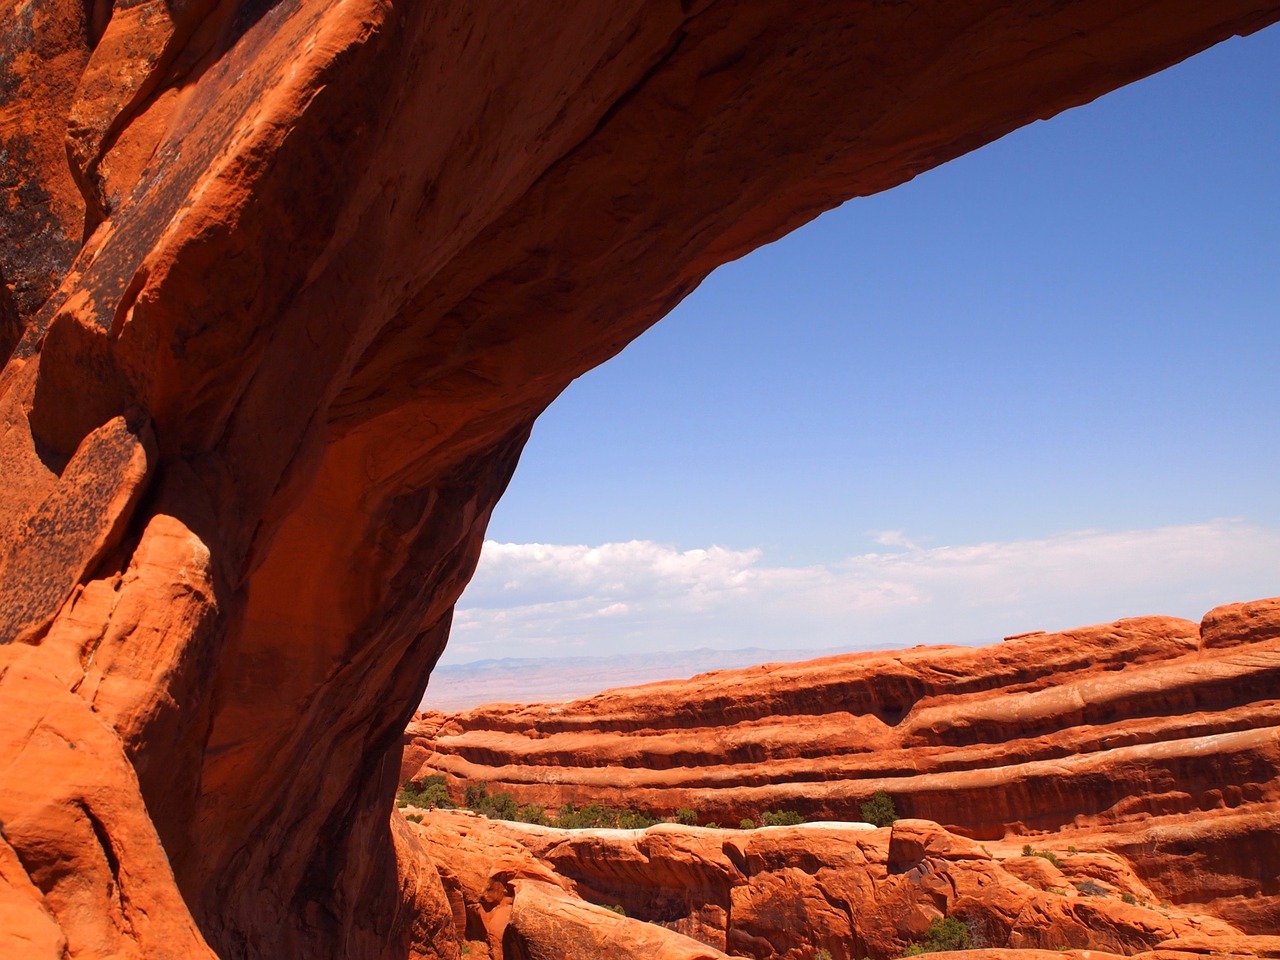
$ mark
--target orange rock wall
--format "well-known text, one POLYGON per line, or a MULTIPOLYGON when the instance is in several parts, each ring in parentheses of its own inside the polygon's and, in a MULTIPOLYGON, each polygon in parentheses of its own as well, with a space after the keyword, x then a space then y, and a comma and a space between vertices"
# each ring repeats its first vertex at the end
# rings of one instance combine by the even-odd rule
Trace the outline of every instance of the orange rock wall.
POLYGON ((8 189, 0 226, 0 477, 0 722, 15 751, 55 751, 0 773, 4 897, 25 930, 40 931, 35 956, 199 956, 208 944, 225 958, 284 955, 403 956, 416 936, 387 821, 402 731, 447 637, 450 615, 533 419, 571 379, 620 350, 716 267, 852 196, 883 190, 985 142, 1280 17, 1275 0, 1107 0, 882 4, 561 0, 488 6, 373 0, 15 0, 0 13, 0 177, 8 189), (72 892, 48 864, 78 864, 88 855, 113 879, 72 892))
POLYGON ((1212 913, 1162 902, 1123 857, 1082 836, 1040 838, 1036 848, 1056 853, 1057 862, 1024 853, 1017 842, 978 844, 924 820, 900 820, 887 830, 835 823, 741 831, 661 824, 644 830, 566 830, 485 820, 468 813, 434 811, 409 828, 441 867, 458 938, 478 960, 507 960, 651 956, 705 958, 729 955, 764 960, 810 960, 824 951, 834 960, 896 960, 907 947, 924 939, 931 920, 945 916, 965 925, 973 946, 990 952, 964 955, 993 960, 1040 960, 1043 951, 1080 960, 1113 960, 1123 955, 1153 960, 1272 956, 1280 937, 1246 934, 1212 913))
POLYGON ((1251 934, 1280 930, 1280 699, 1280 598, 1216 608, 1201 623, 1152 616, 1054 634, 1030 635, 983 648, 929 647, 758 667, 611 691, 588 699, 553 705, 494 705, 452 717, 421 713, 407 731, 402 778, 444 774, 460 798, 464 784, 485 781, 490 792, 509 790, 520 804, 600 803, 670 816, 679 808, 695 809, 701 822, 734 826, 767 810, 789 809, 815 820, 859 820, 861 803, 881 789, 893 795, 900 814, 940 822, 955 832, 984 840, 1055 835, 1060 846, 1089 844, 1121 854, 1160 900, 1200 905, 1251 934))

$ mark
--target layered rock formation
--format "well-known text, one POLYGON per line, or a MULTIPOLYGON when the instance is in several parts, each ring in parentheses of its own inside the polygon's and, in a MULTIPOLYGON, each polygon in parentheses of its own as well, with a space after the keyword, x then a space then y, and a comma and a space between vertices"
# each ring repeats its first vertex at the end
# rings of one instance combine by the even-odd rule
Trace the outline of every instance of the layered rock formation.
POLYGON ((975 843, 925 820, 900 820, 889 829, 848 822, 734 831, 663 824, 643 830, 570 830, 486 821, 470 813, 434 811, 413 828, 426 851, 438 861, 454 914, 454 931, 469 956, 490 960, 656 956, 677 958, 748 957, 760 960, 848 960, 897 958, 911 945, 927 943, 931 923, 945 917, 962 926, 975 952, 956 956, 1030 960, 1048 954, 1091 960, 1136 957, 1146 960, 1193 960, 1198 957, 1271 957, 1280 949, 1280 937, 1245 934, 1221 918, 1161 901, 1124 858, 1095 844, 1077 849, 1054 838, 1052 848, 1027 854, 1013 842, 975 843))
POLYGON ((395 785, 400 736, 445 641, 451 612, 534 417, 576 376, 617 352, 721 264, 851 197, 885 189, 985 142, 1280 17, 1276 0, 1107 0, 878 4, 620 0, 483 6, 374 0, 14 0, 0 15, 0 176, 8 189, 0 226, 0 477, 0 725, 10 763, 0 768, 2 953, 37 956, 400 956, 426 936, 418 919, 440 889, 430 870, 398 858, 386 814, 395 785))
MULTIPOLYGON (((958 835, 1019 846, 1024 840, 1109 853, 1140 895, 1219 917, 1238 932, 1262 935, 1280 928, 1280 598, 1215 608, 1200 623, 1154 616, 1058 633, 1016 637, 986 648, 928 647, 765 666, 611 691, 589 699, 554 705, 495 705, 452 717, 421 713, 408 730, 402 775, 406 780, 444 773, 460 797, 463 784, 485 781, 490 791, 509 790, 520 804, 600 803, 671 816, 679 808, 696 809, 701 821, 735 825, 766 810, 789 809, 815 820, 858 821, 861 803, 880 790, 894 797, 899 813, 941 823, 958 835)), ((618 896, 634 878, 574 876, 618 896)), ((580 858, 602 870, 613 861, 599 855, 580 858)), ((542 857, 556 864, 558 854, 539 848, 542 857)), ((1096 947, 1135 946, 1102 941, 1096 947)), ((881 890, 862 899, 883 901, 881 890)))

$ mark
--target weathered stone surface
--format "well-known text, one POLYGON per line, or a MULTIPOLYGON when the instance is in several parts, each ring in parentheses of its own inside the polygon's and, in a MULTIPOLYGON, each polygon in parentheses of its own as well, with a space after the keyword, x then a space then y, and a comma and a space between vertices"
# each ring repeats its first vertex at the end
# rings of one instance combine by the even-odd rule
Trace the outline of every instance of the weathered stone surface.
POLYGON ((0 643, 38 640, 78 584, 87 579, 97 563, 119 544, 136 505, 146 487, 155 445, 146 424, 132 429, 122 417, 116 417, 86 436, 45 498, 7 531, 0 543, 0 643))
POLYGON ((0 176, 6 198, 0 221, 0 355, 6 359, 21 334, 24 319, 34 315, 58 286, 81 245, 84 220, 83 203, 67 161, 63 134, 79 80, 90 55, 90 28, 86 15, 90 6, 81 0, 29 0, 10 4, 0 16, 0 176))
POLYGON ((0 875, 4 888, 0 942, 7 958, 74 956, 136 958, 213 958, 175 887, 170 865, 143 803, 137 779, 116 734, 73 689, 75 663, 61 665, 67 672, 51 676, 32 648, 18 644, 0 648, 0 700, 7 706, 0 727, 0 754, 5 760, 0 798, 0 875))
POLYGON ((861 801, 882 788, 900 798, 900 812, 949 824, 972 835, 996 838, 1011 830, 1041 830, 1280 800, 1280 718, 1272 696, 1280 671, 1280 641, 1269 634, 1280 607, 1259 601, 1245 635, 1226 642, 1220 629, 1212 646, 1202 645, 1194 622, 1148 617, 1053 634, 1040 634, 981 648, 936 647, 772 665, 612 691, 588 699, 547 706, 495 705, 447 718, 423 714, 409 733, 403 777, 435 772, 511 790, 519 801, 552 806, 589 799, 669 814, 681 806, 698 809, 704 821, 731 822, 782 806, 816 818, 856 819, 861 801))
MULTIPOLYGON (((1265 935, 1280 925, 1280 719, 1273 695, 1280 665, 1279 606, 1268 600, 1211 611, 1212 644, 1204 643, 1194 622, 1149 617, 1055 634, 1035 634, 984 648, 937 647, 774 665, 604 692, 596 697, 558 705, 496 705, 451 717, 422 713, 407 730, 403 778, 444 773, 458 794, 465 783, 479 781, 546 808, 595 802, 671 816, 679 807, 697 810, 702 823, 734 824, 768 810, 792 809, 813 819, 858 820, 861 803, 878 790, 888 790, 906 819, 895 826, 887 853, 890 875, 908 874, 925 861, 988 860, 981 840, 1078 847, 1101 858, 1072 862, 1094 880, 1220 918, 1237 933, 1265 935), (974 839, 939 832, 934 820, 974 839)), ((1002 925, 1013 946, 1046 943, 1081 920, 1064 917, 1051 899, 1015 938, 1012 918, 1002 925)), ((1065 882, 1046 859, 1007 861, 1001 870, 1042 889, 1065 882)), ((631 882, 690 887, 692 901, 707 895, 703 879, 643 880, 639 869, 631 882)), ((1135 949, 1138 941, 1118 936, 1114 942, 1135 949)))
POLYGON ((599 957, 669 957, 673 960, 710 960, 725 954, 675 932, 625 917, 592 901, 583 900, 574 890, 571 882, 561 877, 510 834, 508 827, 468 813, 429 814, 421 826, 406 825, 431 861, 437 863, 452 913, 453 937, 466 956, 490 960, 540 960, 563 957, 590 960, 599 957))
POLYGON ((1205 615, 1200 630, 1203 647, 1224 647, 1256 642, 1280 637, 1280 598, 1269 598, 1252 602, 1231 604, 1216 608, 1205 615))
MULTIPOLYGON (((7 189, 0 219, 0 464, 7 487, 0 532, 57 530, 58 549, 40 553, 41 583, 5 599, 2 623, 28 643, 0 648, 5 680, 0 726, 37 730, 40 702, 18 692, 18 676, 55 679, 115 740, 136 785, 118 791, 119 815, 99 819, 110 846, 146 860, 155 850, 124 835, 150 821, 167 870, 121 867, 130 884, 96 885, 73 902, 35 884, 72 957, 143 949, 143 922, 82 938, 82 923, 184 902, 203 937, 226 958, 289 955, 404 956, 416 935, 386 813, 397 776, 399 738, 447 635, 452 606, 473 568, 486 524, 536 415, 577 375, 618 352, 716 267, 850 197, 883 190, 1026 123, 1088 100, 1221 40, 1280 19, 1276 0, 1089 0, 1011 4, 998 0, 886 4, 561 0, 489 7, 376 0, 15 0, 0 13, 0 179, 7 189), (136 455, 75 465, 121 421, 135 425, 136 455)), ((39 855, 75 864, 86 836, 78 829, 4 834, 22 867, 39 855)), ((33 886, 7 871, 5 904, 28 904, 33 886)), ((33 555, 8 538, 10 576, 26 576, 33 555)), ((0 795, 37 799, 3 767, 0 795)))
POLYGON ((619 916, 610 911, 567 896, 556 886, 535 881, 518 880, 502 956, 507 960, 595 960, 604 956, 620 960, 648 960, 657 956, 667 960, 716 960, 728 957, 724 953, 654 925, 619 916))
POLYGON ((1124 859, 1111 852, 1072 851, 1059 837, 1045 839, 1057 852, 1058 862, 1024 854, 1013 840, 980 846, 927 821, 904 821, 890 831, 841 822, 739 831, 662 824, 643 830, 572 830, 485 821, 469 813, 433 811, 415 828, 432 857, 449 864, 443 878, 455 907, 455 929, 469 938, 470 955, 496 959, 554 956, 557 942, 568 956, 633 956, 640 947, 663 957, 742 956, 770 960, 808 960, 824 949, 840 960, 889 960, 924 939, 931 920, 944 915, 963 922, 981 956, 1031 960, 1044 950, 1081 957, 1158 956, 1220 943, 1224 955, 1266 957, 1276 938, 1246 935, 1218 917, 1160 902, 1124 859), (657 938, 663 928, 682 936, 671 943, 657 938), (626 924, 638 921, 650 930, 647 939, 626 924), (703 943, 713 951, 698 953, 683 937, 703 943), (904 846, 916 847, 911 857, 900 858, 904 846))

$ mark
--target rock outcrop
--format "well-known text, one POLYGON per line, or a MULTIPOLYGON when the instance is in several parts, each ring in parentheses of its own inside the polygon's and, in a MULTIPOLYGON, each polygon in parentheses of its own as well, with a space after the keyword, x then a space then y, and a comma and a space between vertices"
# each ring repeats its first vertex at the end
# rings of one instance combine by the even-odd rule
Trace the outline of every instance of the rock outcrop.
MULTIPOLYGON (((1280 930, 1280 660, 1280 598, 1216 608, 1202 623, 1153 616, 1058 633, 1023 636, 988 647, 927 647, 766 666, 605 692, 597 697, 555 705, 495 705, 452 717, 421 713, 407 731, 403 779, 444 774, 458 796, 464 784, 485 781, 490 792, 509 791, 520 804, 598 803, 670 816, 680 808, 696 810, 702 823, 733 825, 769 810, 789 809, 813 820, 853 821, 876 790, 890 793, 902 814, 940 823, 952 832, 985 842, 1052 837, 1057 851, 1072 846, 1113 856, 1144 897, 1217 916, 1239 932, 1259 935, 1280 930)), ((623 890, 624 878, 614 876, 608 884, 623 890)))
POLYGON ((945 917, 962 926, 976 951, 957 956, 1033 960, 1045 951, 1086 960, 1138 957, 1144 960, 1189 960, 1194 956, 1268 957, 1280 946, 1280 937, 1246 934, 1220 918, 1161 901, 1124 858, 1097 846, 1077 849, 1055 838, 1050 849, 1027 854, 1012 840, 979 845, 928 821, 900 820, 889 829, 854 823, 822 823, 741 831, 662 824, 642 830, 569 830, 484 820, 466 812, 433 811, 415 829, 429 855, 445 864, 444 883, 454 907, 454 930, 470 956, 490 960, 656 956, 679 958, 734 956, 771 960, 807 960, 824 954, 835 960, 890 960, 914 944, 926 943, 931 922, 945 917))
MULTIPOLYGON (((673 960, 711 960, 725 956, 720 950, 658 925, 627 917, 620 904, 588 900, 579 895, 573 881, 542 861, 521 842, 523 835, 503 824, 491 822, 469 813, 429 814, 421 825, 408 824, 432 862, 440 863, 440 872, 452 911, 454 936, 467 957, 513 960, 563 960, 567 958, 611 957, 623 960, 661 957, 673 960)), ((564 831, 550 831, 563 840, 564 831)))
POLYGON ((0 558, 0 728, 20 762, 0 768, 5 953, 36 956, 404 956, 419 933, 404 904, 436 887, 401 863, 386 814, 396 782, 400 736, 447 637, 452 606, 473 569, 487 522, 536 415, 576 376, 616 353, 720 265, 851 197, 885 189, 1033 120, 1079 104, 1229 37, 1280 20, 1276 0, 881 3, 629 0, 486 6, 378 0, 15 0, 0 15, 0 174, 7 191, 0 217, 0 558))

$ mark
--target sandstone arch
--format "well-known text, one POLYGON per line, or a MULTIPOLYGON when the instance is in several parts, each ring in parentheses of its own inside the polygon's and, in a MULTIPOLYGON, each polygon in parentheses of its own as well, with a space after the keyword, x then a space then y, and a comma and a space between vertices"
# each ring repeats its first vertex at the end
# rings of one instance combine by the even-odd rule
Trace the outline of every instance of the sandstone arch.
POLYGON ((1275 0, 898 3, 630 2, 430 5, 380 0, 140 0, 134 3, 20 0, 0 20, 6 206, 0 260, 7 293, 0 301, 0 462, 9 489, 0 509, 0 735, 9 764, 0 775, 0 902, 29 955, 199 956, 205 941, 221 955, 402 956, 443 922, 429 872, 396 853, 385 815, 399 765, 388 760, 447 636, 450 611, 474 564, 485 526, 535 417, 572 378, 609 357, 665 313, 712 269, 852 196, 883 190, 1030 121, 1083 102, 1226 38, 1280 19, 1275 0))

